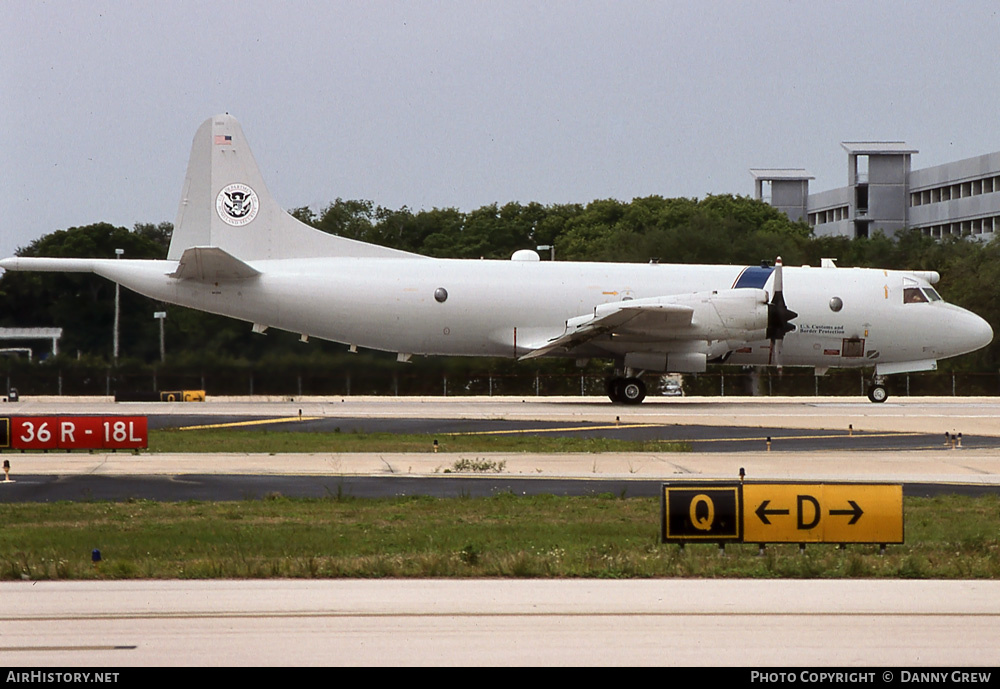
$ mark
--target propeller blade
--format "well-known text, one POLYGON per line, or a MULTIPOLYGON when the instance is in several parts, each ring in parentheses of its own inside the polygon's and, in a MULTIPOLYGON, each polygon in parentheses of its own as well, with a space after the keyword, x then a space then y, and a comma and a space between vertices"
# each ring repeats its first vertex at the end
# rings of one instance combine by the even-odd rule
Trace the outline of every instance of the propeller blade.
POLYGON ((781 339, 772 339, 770 342, 769 356, 768 361, 768 366, 776 366, 780 368, 781 364, 781 339))
POLYGON ((766 335, 770 341, 769 365, 775 365, 781 368, 781 349, 784 336, 795 328, 789 323, 799 315, 786 306, 783 295, 782 259, 779 255, 775 262, 773 284, 773 295, 771 301, 768 305, 768 323, 766 335))

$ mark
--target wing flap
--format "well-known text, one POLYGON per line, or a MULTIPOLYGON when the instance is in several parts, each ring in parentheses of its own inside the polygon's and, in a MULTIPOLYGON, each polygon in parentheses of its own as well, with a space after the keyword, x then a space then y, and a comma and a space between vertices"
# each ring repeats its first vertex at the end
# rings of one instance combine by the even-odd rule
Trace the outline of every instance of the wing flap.
POLYGON ((567 321, 564 334, 539 345, 519 359, 526 360, 544 356, 559 349, 569 351, 595 338, 609 333, 655 331, 686 327, 690 325, 695 311, 691 306, 665 303, 637 303, 623 302, 613 306, 608 312, 601 315, 598 307, 595 311, 595 315, 575 318, 567 321))
POLYGON ((686 350, 694 343, 708 344, 723 341, 732 346, 765 338, 768 319, 767 293, 762 289, 741 288, 648 298, 602 304, 596 307, 593 313, 569 319, 562 334, 530 347, 520 359, 530 359, 556 352, 565 354, 602 336, 612 335, 617 338, 613 343, 608 337, 595 345, 606 344, 605 349, 622 352, 631 343, 639 343, 643 351, 668 351, 679 346, 686 350))

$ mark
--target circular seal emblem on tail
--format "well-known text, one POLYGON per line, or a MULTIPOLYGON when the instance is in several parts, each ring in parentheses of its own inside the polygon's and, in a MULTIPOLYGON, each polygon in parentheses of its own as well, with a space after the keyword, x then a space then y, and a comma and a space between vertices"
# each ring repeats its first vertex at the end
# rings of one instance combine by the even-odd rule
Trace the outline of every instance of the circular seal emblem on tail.
POLYGON ((240 183, 232 183, 222 189, 217 197, 216 206, 218 214, 223 221, 232 226, 243 226, 253 221, 259 210, 259 200, 257 195, 251 187, 240 183))

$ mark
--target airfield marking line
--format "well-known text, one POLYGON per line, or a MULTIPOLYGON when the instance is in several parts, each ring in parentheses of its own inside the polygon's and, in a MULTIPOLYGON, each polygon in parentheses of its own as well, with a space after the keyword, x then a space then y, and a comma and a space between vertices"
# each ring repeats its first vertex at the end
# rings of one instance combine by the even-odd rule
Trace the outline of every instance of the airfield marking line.
MULTIPOLYGON (((584 426, 553 428, 537 428, 506 430, 476 431, 449 433, 445 434, 456 436, 483 435, 534 434, 561 432, 648 428, 667 428, 674 424, 660 424, 646 423, 644 424, 628 424, 593 426, 584 426)), ((859 433, 853 436, 842 433, 810 435, 771 436, 772 440, 794 440, 837 439, 846 437, 875 438, 918 436, 927 434, 915 432, 859 433)), ((688 442, 693 443, 720 442, 761 441, 767 440, 767 436, 706 438, 692 439, 658 439, 657 442, 688 442)))
POLYGON ((737 437, 690 439, 683 439, 670 442, 689 442, 693 443, 716 442, 759 441, 765 441, 770 437, 772 441, 783 440, 802 440, 825 439, 856 438, 879 438, 913 436, 922 436, 927 434, 915 432, 888 432, 886 433, 866 433, 862 435, 829 434, 817 435, 760 436, 752 437, 737 437))
MULTIPOLYGON (((542 428, 458 432, 445 434, 455 436, 534 434, 624 429, 655 428, 667 428, 674 424, 638 423, 628 424, 542 428)), ((319 416, 296 416, 277 418, 179 427, 175 430, 195 430, 244 427, 323 419, 319 416)), ((887 432, 885 433, 865 433, 854 436, 846 436, 842 433, 809 435, 771 436, 772 440, 805 440, 838 439, 846 437, 875 438, 901 437, 927 435, 917 432, 887 432)), ((767 436, 735 437, 687 439, 657 439, 656 442, 699 443, 724 442, 740 442, 765 441, 767 436)))
MULTIPOLYGON (((181 619, 216 619, 373 618, 495 618, 590 617, 599 618, 622 617, 685 617, 706 618, 739 616, 750 617, 845 617, 870 616, 904 618, 921 617, 996 618, 1000 613, 988 611, 890 611, 868 610, 833 611, 768 611, 758 610, 736 611, 660 611, 638 610, 604 611, 553 611, 469 612, 463 611, 409 612, 331 611, 274 611, 263 610, 251 612, 209 611, 204 612, 194 611, 127 613, 87 613, 52 616, 0 618, 0 621, 27 622, 146 620, 181 619)), ((0 651, 51 650, 59 647, 0 647, 0 651)), ((122 646, 70 647, 76 649, 129 649, 134 647, 122 646)))
POLYGON ((638 428, 646 428, 667 427, 663 424, 645 423, 643 424, 625 424, 615 425, 550 428, 536 429, 538 428, 506 430, 475 431, 463 432, 449 433, 446 435, 493 435, 546 433, 559 432, 601 430, 638 428))
POLYGON ((265 419, 235 422, 178 427, 176 430, 194 430, 241 427, 291 422, 296 421, 317 420, 323 418, 318 416, 296 416, 280 418, 265 419))
POLYGON ((44 651, 49 652, 72 651, 97 651, 120 650, 134 650, 138 648, 136 645, 82 645, 80 646, 24 646, 0 647, 0 652, 33 652, 44 651))

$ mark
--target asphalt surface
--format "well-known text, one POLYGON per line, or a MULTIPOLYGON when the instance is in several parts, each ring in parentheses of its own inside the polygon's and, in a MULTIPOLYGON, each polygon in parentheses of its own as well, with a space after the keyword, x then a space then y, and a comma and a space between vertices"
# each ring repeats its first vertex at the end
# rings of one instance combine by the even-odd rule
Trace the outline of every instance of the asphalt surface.
POLYGON ((451 469, 457 460, 485 458, 486 453, 363 453, 156 455, 65 453, 35 454, 3 453, 13 466, 13 483, 0 483, 0 502, 75 500, 255 500, 273 494, 308 497, 479 496, 501 493, 577 495, 656 496, 663 480, 734 480, 745 466, 748 480, 866 481, 902 483, 908 496, 947 493, 981 494, 996 491, 1000 483, 1000 437, 995 420, 1000 413, 996 399, 929 398, 879 405, 844 398, 655 400, 650 404, 622 408, 595 399, 437 398, 323 398, 299 400, 221 399, 199 404, 116 404, 107 399, 37 398, 2 410, 22 414, 140 414, 148 416, 150 428, 234 427, 250 433, 267 431, 423 433, 431 436, 461 434, 509 434, 573 436, 687 442, 693 451, 589 454, 498 453, 488 458, 504 465, 498 473, 458 474, 451 469), (954 450, 942 429, 964 433, 961 450, 954 450))
MULTIPOLYGON (((684 423, 669 424, 642 422, 592 422, 530 421, 509 419, 334 417, 296 419, 285 416, 156 414, 148 416, 149 429, 239 428, 247 432, 378 433, 440 435, 515 435, 614 439, 636 441, 670 441, 686 443, 696 452, 742 452, 766 449, 770 439, 770 450, 781 452, 840 450, 882 451, 939 449, 951 446, 950 434, 909 432, 799 429, 770 426, 754 427, 705 425, 684 423)), ((1000 436, 977 436, 963 435, 962 448, 1000 448, 1000 436)))
MULTIPOLYGON (((533 495, 585 496, 607 494, 622 498, 643 497, 660 497, 663 478, 597 478, 477 476, 315 476, 204 474, 108 476, 27 474, 8 485, 0 484, 0 503, 76 501, 123 501, 141 499, 168 502, 195 501, 231 501, 264 499, 270 496, 335 499, 425 496, 442 498, 487 497, 500 494, 533 495)), ((1000 485, 904 482, 904 495, 911 497, 929 497, 948 494, 975 496, 1000 493, 1000 485)))

